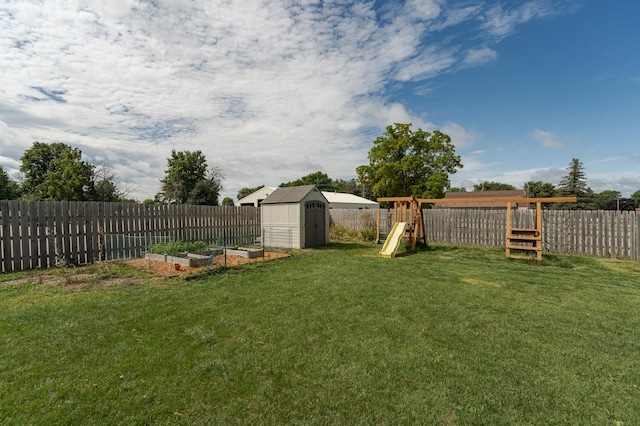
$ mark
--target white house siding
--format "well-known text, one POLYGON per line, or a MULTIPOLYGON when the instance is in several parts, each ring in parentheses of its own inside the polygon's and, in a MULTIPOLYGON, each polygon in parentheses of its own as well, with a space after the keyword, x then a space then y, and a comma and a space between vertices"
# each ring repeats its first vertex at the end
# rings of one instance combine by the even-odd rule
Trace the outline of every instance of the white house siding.
POLYGON ((261 202, 262 201, 267 198, 268 195, 275 191, 276 187, 264 187, 254 192, 239 200, 236 204, 237 206, 250 205, 257 207, 259 207, 261 202))
POLYGON ((329 204, 329 209, 379 209, 379 203, 354 195, 354 194, 330 192, 321 192, 327 200, 329 204))

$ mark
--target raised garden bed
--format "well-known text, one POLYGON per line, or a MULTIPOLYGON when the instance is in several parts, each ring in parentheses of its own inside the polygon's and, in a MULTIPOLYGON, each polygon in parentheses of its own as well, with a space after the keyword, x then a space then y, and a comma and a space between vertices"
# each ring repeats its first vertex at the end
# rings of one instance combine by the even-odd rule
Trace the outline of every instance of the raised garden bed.
POLYGON ((250 248, 238 247, 232 248, 228 247, 226 250, 226 255, 233 255, 248 258, 264 257, 264 250, 261 248, 250 248))
MULTIPOLYGON (((164 254, 159 254, 147 253, 145 256, 146 259, 161 261, 176 264, 183 266, 194 267, 213 265, 215 256, 225 253, 225 249, 221 248, 214 249, 204 250, 192 253, 188 253, 184 256, 175 256, 164 254)), ((237 256, 247 258, 253 258, 262 257, 265 251, 261 248, 254 248, 235 247, 231 248, 226 248, 226 255, 237 256)))

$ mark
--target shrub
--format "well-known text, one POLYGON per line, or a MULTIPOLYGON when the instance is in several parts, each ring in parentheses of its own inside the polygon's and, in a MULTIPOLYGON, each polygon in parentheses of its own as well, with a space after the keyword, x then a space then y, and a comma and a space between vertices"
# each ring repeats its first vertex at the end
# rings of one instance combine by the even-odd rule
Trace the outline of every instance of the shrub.
POLYGON ((362 240, 365 241, 374 241, 376 237, 376 231, 372 229, 362 229, 360 232, 362 240))

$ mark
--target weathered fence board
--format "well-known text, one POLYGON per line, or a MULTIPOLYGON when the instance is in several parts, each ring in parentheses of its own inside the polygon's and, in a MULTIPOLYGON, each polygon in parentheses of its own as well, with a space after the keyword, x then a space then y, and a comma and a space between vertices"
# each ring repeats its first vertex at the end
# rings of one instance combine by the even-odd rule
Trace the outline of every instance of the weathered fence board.
MULTIPOLYGON (((547 252, 640 260, 640 212, 616 211, 577 211, 543 210, 543 251, 547 252)), ((427 241, 452 244, 498 247, 505 247, 506 222, 505 210, 492 209, 426 209, 424 212, 427 241)), ((359 217, 362 211, 345 209, 332 209, 330 212, 333 224, 359 230, 365 227, 359 217)), ((535 216, 533 210, 522 209, 513 211, 512 220, 514 227, 533 228, 535 216)), ((393 224, 393 210, 380 209, 381 233, 388 233, 393 224)), ((378 211, 370 210, 368 212, 375 217, 378 211)))
POLYGON ((180 205, 148 205, 123 203, 73 202, 36 202, 0 200, 0 272, 39 268, 45 268, 64 263, 91 263, 100 259, 123 259, 141 256, 151 243, 182 240, 187 241, 203 240, 209 243, 222 243, 226 237, 228 244, 245 244, 253 242, 260 234, 260 221, 259 210, 253 207, 190 206, 180 205))

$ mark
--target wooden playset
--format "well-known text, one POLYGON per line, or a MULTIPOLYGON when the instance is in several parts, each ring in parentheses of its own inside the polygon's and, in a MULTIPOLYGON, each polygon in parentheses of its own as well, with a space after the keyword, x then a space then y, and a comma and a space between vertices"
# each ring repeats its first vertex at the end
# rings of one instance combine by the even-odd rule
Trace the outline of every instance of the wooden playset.
MULTIPOLYGON (((406 222, 405 238, 409 240, 414 250, 418 241, 423 241, 426 246, 425 228, 422 204, 448 204, 476 202, 481 203, 506 203, 506 256, 510 258, 523 259, 528 259, 528 256, 523 256, 521 252, 534 252, 538 261, 542 260, 542 203, 577 202, 576 196, 570 197, 528 198, 505 197, 483 198, 418 199, 413 197, 386 197, 378 198, 377 202, 394 202, 394 223, 401 222, 406 222), (513 203, 536 203, 534 228, 516 228, 512 226, 512 207, 513 203)), ((380 239, 380 213, 378 210, 377 223, 377 243, 380 239)))

